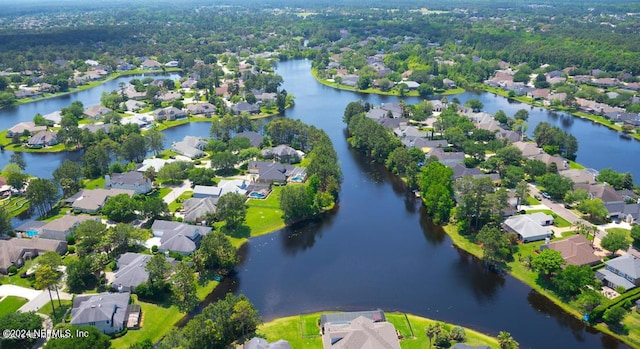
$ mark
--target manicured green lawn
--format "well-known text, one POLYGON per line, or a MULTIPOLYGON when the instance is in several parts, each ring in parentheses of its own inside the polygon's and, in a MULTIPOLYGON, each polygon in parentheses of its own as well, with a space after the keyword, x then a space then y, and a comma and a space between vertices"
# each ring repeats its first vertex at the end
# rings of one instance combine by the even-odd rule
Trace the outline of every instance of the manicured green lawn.
POLYGON ((150 196, 155 197, 163 198, 171 192, 172 190, 171 188, 167 188, 163 187, 164 188, 157 188, 149 194, 150 196))
POLYGON ((168 205, 169 209, 171 212, 175 212, 179 210, 182 206, 182 202, 192 197, 193 195, 193 191, 187 191, 183 193, 179 196, 179 197, 168 205))
POLYGON ((448 225, 443 226, 443 228, 453 241, 455 245, 469 253, 470 253, 478 258, 482 258, 483 254, 482 248, 478 245, 469 240, 468 238, 460 234, 459 233, 457 227, 453 225, 448 224, 448 225))
POLYGON ((541 212, 550 215, 554 217, 554 225, 559 228, 570 227, 571 223, 559 216, 557 214, 550 210, 529 210, 525 212, 528 214, 539 212, 541 212))
POLYGON ((90 180, 85 180, 84 183, 84 188, 89 189, 104 188, 105 181, 104 177, 101 177, 96 179, 90 180))
POLYGON ((541 203, 541 202, 532 196, 529 196, 527 199, 527 203, 529 206, 540 205, 541 203))
MULTIPOLYGON (((631 312, 624 318, 623 323, 626 327, 632 329, 636 329, 640 328, 640 314, 635 310, 631 310, 631 312)), ((634 347, 640 347, 640 331, 633 331, 629 331, 628 337, 634 347)))
POLYGON ((629 230, 622 228, 609 228, 605 230, 609 233, 613 233, 615 232, 620 233, 620 232, 624 233, 627 237, 627 239, 631 239, 630 234, 630 230, 629 230))
MULTIPOLYGON (((281 318, 264 324, 259 327, 257 333, 271 342, 281 339, 287 340, 293 348, 316 349, 322 349, 322 344, 320 330, 318 324, 321 313, 315 313, 281 318)), ((429 341, 425 334, 425 330, 428 325, 436 321, 408 314, 394 312, 385 314, 389 322, 391 322, 403 338, 400 343, 402 349, 421 349, 429 347, 429 341)), ((466 343, 473 346, 488 345, 493 348, 499 348, 497 339, 469 329, 465 329, 467 337, 466 343)), ((448 324, 444 324, 446 328, 450 330, 454 325, 448 324)))
POLYGON ((8 212, 10 217, 14 217, 27 210, 30 206, 29 201, 26 197, 22 196, 14 196, 0 200, 0 207, 8 212))
POLYGON ((14 296, 6 296, 0 303, 0 317, 5 315, 17 311, 21 307, 29 301, 25 298, 14 296))
POLYGON ((586 168, 582 165, 573 161, 569 161, 569 165, 570 169, 584 169, 586 168))
POLYGON ((28 288, 32 288, 32 284, 35 280, 35 277, 25 278, 21 278, 20 275, 25 272, 35 263, 35 259, 30 259, 25 261, 25 263, 22 267, 18 269, 18 271, 15 275, 11 276, 6 275, 0 276, 0 284, 8 284, 15 285, 28 288))
POLYGON ((127 348, 133 344, 149 338, 154 343, 164 336, 174 325, 178 321, 185 315, 181 313, 176 306, 161 305, 139 301, 136 295, 133 295, 134 303, 140 305, 142 309, 141 327, 137 330, 130 330, 122 337, 114 339, 111 343, 114 348, 127 348))
POLYGON ((53 314, 50 300, 42 307, 37 312, 47 315, 52 318, 54 325, 62 322, 65 312, 72 307, 72 300, 60 300, 62 306, 60 308, 55 292, 52 292, 53 301, 55 306, 55 316, 51 315, 53 314))
POLYGON ((282 187, 273 187, 272 191, 266 199, 250 199, 246 202, 248 207, 247 211, 246 224, 250 227, 250 236, 257 236, 272 232, 279 229, 283 228, 285 224, 282 218, 283 211, 280 208, 279 197, 282 187))

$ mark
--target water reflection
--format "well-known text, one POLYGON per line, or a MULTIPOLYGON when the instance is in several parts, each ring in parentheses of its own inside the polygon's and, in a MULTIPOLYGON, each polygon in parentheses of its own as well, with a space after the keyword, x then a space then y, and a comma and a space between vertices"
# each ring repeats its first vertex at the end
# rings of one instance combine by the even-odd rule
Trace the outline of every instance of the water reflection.
POLYGON ((503 288, 505 284, 505 278, 497 273, 486 268, 483 262, 472 255, 456 247, 455 249, 459 257, 454 265, 451 266, 451 272, 464 287, 471 290, 473 295, 478 302, 484 304, 488 302, 492 303, 496 301, 496 297, 499 289, 503 288))
POLYGON ((424 207, 419 200, 413 199, 415 205, 416 201, 419 208, 420 217, 419 224, 425 238, 431 245, 440 245, 448 239, 446 233, 442 227, 434 224, 427 214, 424 207))
POLYGON ((334 209, 323 214, 318 218, 302 222, 283 229, 278 233, 282 244, 283 250, 288 255, 294 256, 299 252, 312 248, 318 239, 319 240, 322 236, 324 231, 328 231, 331 227, 339 209, 337 205, 334 209))

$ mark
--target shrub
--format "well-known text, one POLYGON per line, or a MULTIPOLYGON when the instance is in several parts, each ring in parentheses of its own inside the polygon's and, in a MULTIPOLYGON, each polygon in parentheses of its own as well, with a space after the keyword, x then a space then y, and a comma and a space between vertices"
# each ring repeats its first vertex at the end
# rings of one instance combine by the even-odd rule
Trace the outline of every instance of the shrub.
POLYGON ((68 246, 68 249, 67 250, 69 254, 71 254, 75 253, 76 248, 74 247, 76 246, 68 246))
POLYGON ((457 326, 456 326, 452 328, 452 329, 449 336, 450 340, 458 342, 465 342, 466 340, 466 332, 463 327, 457 326))
POLYGON ((13 265, 8 268, 8 274, 10 275, 14 275, 18 272, 18 268, 14 265, 13 265))
POLYGON ((157 245, 153 245, 151 249, 151 250, 154 254, 158 252, 158 247, 157 245))
POLYGON ((75 236, 71 235, 69 235, 68 237, 67 235, 66 241, 67 239, 67 244, 70 246, 75 245, 76 241, 76 240, 75 236))

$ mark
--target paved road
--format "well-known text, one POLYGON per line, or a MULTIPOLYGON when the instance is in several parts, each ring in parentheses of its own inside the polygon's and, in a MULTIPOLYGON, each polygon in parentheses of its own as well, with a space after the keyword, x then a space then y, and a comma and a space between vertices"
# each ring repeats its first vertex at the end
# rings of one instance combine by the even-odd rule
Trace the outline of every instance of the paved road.
POLYGON ((590 224, 579 217, 571 211, 565 208, 564 205, 542 197, 541 193, 534 185, 530 184, 529 185, 531 196, 537 196, 541 198, 540 202, 546 206, 555 213, 569 222, 573 225, 574 224, 581 221, 586 224, 590 224))

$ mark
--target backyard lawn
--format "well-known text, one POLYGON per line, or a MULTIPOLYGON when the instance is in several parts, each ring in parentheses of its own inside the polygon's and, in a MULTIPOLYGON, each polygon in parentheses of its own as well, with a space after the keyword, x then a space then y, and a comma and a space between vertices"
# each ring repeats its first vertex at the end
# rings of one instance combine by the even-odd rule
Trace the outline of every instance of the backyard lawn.
MULTIPOLYGON (((281 318, 264 324, 259 327, 257 333, 271 342, 281 339, 287 340, 293 348, 318 349, 322 349, 322 344, 319 326, 320 313, 315 313, 281 318)), ((429 341, 425 334, 425 330, 427 326, 435 321, 408 314, 395 313, 386 313, 387 320, 393 324, 403 339, 400 342, 401 348, 408 349, 429 348, 429 341)), ((493 348, 498 348, 499 346, 496 339, 478 332, 469 329, 465 329, 467 337, 466 344, 474 346, 483 345, 488 345, 493 348)), ((444 324, 446 328, 450 330, 454 325, 448 324, 444 324)))
POLYGON ((161 305, 139 301, 136 295, 133 295, 134 303, 140 305, 142 309, 141 327, 137 330, 130 330, 123 336, 115 339, 111 341, 113 348, 127 348, 131 345, 149 338, 154 343, 164 336, 172 328, 174 324, 182 318, 185 314, 180 312, 176 306, 161 305))
MULTIPOLYGON (((187 191, 181 194, 181 195, 168 205, 169 209, 171 212, 175 212, 181 209, 182 205, 182 204, 185 200, 190 199, 193 195, 193 191, 187 191)), ((176 194, 171 194, 174 195, 176 194)))
POLYGON ((14 296, 6 296, 0 303, 0 318, 7 314, 17 311, 21 307, 29 301, 25 298, 14 296))
POLYGON ((528 214, 539 212, 541 212, 550 215, 554 217, 554 225, 559 228, 570 227, 571 223, 559 216, 557 214, 550 210, 529 210, 525 212, 528 214))
POLYGON ((248 207, 247 212, 246 222, 250 230, 250 236, 257 236, 272 232, 286 226, 282 217, 283 212, 280 208, 279 197, 282 187, 274 186, 272 191, 266 199, 250 199, 246 202, 248 207))

